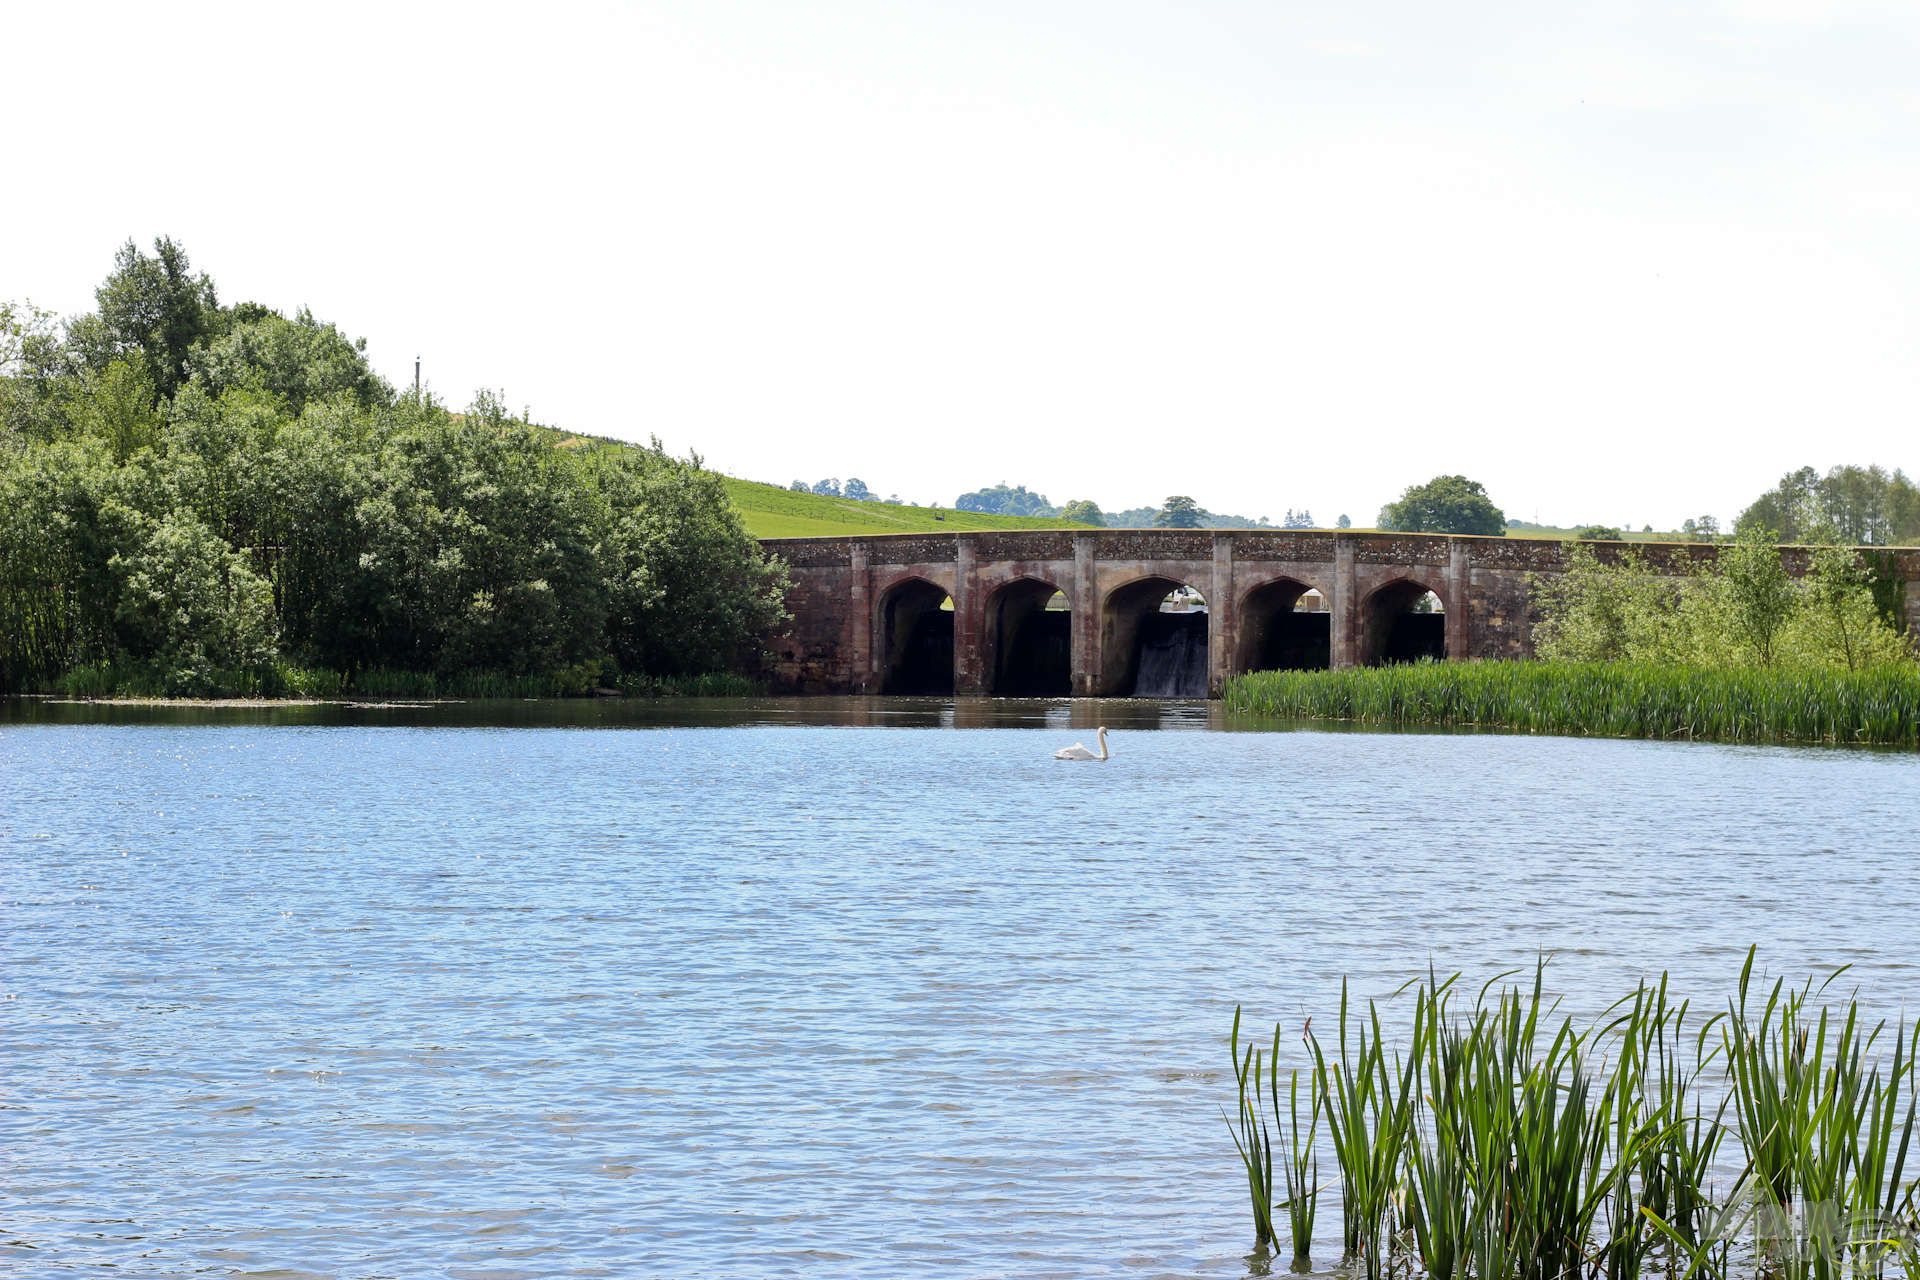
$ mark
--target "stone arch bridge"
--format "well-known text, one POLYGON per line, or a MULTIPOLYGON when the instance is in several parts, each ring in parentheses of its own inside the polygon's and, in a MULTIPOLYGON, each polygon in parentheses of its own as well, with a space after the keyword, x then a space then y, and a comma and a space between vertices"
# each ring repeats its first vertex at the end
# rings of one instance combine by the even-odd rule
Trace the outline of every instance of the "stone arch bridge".
MULTIPOLYGON (((1344 667, 1410 658, 1515 658, 1531 654, 1532 576, 1565 571, 1566 548, 1551 540, 1418 534, 1259 530, 1094 530, 970 532, 765 540, 763 545, 791 567, 790 630, 773 642, 773 686, 786 691, 1137 696, 1216 695, 1231 674, 1275 667, 1344 667)), ((1631 546, 1654 568, 1680 575, 1718 554, 1715 545, 1642 543, 1631 546)), ((1906 583, 1909 623, 1920 627, 1920 551, 1896 551, 1893 572, 1906 583)), ((1787 548, 1789 571, 1804 569, 1805 549, 1787 548)), ((1596 543, 1602 557, 1620 554, 1621 544, 1596 543)))

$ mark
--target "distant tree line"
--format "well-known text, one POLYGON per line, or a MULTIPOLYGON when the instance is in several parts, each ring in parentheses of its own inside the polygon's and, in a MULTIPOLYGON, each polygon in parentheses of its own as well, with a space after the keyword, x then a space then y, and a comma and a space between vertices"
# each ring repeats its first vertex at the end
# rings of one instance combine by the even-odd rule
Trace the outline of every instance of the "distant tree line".
POLYGON ((1789 473, 1741 513, 1735 524, 1736 533, 1759 528, 1789 543, 1837 543, 1860 546, 1920 544, 1920 490, 1900 469, 1889 472, 1878 466, 1835 466, 1823 475, 1808 466, 1789 473))
MULTIPOLYGON (((1920 488, 1900 470, 1873 465, 1839 465, 1823 473, 1806 466, 1789 473, 1742 511, 1728 532, 1716 516, 1709 514, 1686 518, 1672 534, 1685 541, 1722 542, 1750 534, 1790 545, 1920 546, 1920 488)), ((1623 540, 1628 535, 1618 526, 1584 525, 1573 531, 1576 538, 1594 540, 1623 540)), ((1660 537, 1650 525, 1642 525, 1641 534, 1660 537)), ((1542 528, 1513 520, 1513 528, 1542 528)))
MULTIPOLYGON (((1743 511, 1732 527, 1733 534, 1765 529, 1782 542, 1871 546, 1920 544, 1920 488, 1901 471, 1874 466, 1836 466, 1823 475, 1809 466, 1792 472, 1743 511)), ((1095 502, 1082 498, 1055 508, 1042 493, 1004 483, 961 495, 955 505, 962 510, 1025 516, 1057 516, 1115 527, 1272 528, 1270 521, 1209 512, 1187 497, 1161 505, 1103 512, 1095 502)), ((1479 482, 1455 473, 1413 485, 1381 509, 1376 523, 1384 530, 1500 536, 1510 528, 1552 532, 1549 527, 1508 519, 1479 482)), ((1707 514, 1686 518, 1672 535, 1686 541, 1717 542, 1730 537, 1717 516, 1707 514)), ((1629 536, 1621 525, 1589 524, 1576 527, 1572 536, 1585 540, 1624 540, 1629 536)), ((1310 511, 1288 509, 1278 527, 1292 529, 1317 527, 1310 511)), ((1342 514, 1333 527, 1350 529, 1352 521, 1342 514)), ((1642 535, 1657 536, 1651 525, 1642 525, 1642 535)))
POLYGON ((785 573, 745 532, 717 476, 660 449, 598 444, 533 426, 488 393, 457 414, 426 395, 398 394, 368 367, 363 345, 303 310, 290 317, 257 303, 225 304, 175 241, 160 239, 150 255, 129 241, 96 294, 96 311, 64 320, 22 304, 0 307, 0 688, 52 687, 84 670, 101 682, 186 694, 348 681, 358 673, 553 675, 575 685, 729 670, 753 660, 763 636, 782 619, 785 573))
MULTIPOLYGON (((1119 528, 1274 528, 1266 517, 1252 518, 1208 511, 1189 496, 1173 495, 1158 507, 1143 507, 1106 512, 1092 499, 1074 499, 1057 508, 1043 495, 1021 486, 1002 484, 961 494, 955 501, 956 510, 1015 516, 1056 517, 1096 526, 1119 528)), ((1288 511, 1289 528, 1312 527, 1309 513, 1288 511)))
POLYGON ((871 490, 864 481, 858 478, 850 478, 843 482, 837 478, 825 478, 808 485, 807 481, 797 479, 791 482, 789 489, 794 492, 890 505, 905 505, 897 494, 882 498, 871 490))

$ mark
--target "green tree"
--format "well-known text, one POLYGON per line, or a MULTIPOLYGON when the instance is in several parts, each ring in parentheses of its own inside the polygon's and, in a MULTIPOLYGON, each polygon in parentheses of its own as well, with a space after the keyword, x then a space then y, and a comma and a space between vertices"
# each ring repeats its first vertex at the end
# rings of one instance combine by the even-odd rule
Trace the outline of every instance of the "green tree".
POLYGON ((601 654, 608 603, 597 545, 606 509, 583 481, 576 460, 551 446, 550 437, 506 415, 497 397, 483 394, 458 420, 428 420, 397 431, 386 441, 360 512, 366 546, 360 561, 370 580, 378 652, 395 665, 450 674, 479 671, 529 675, 577 665, 601 654))
POLYGON ((1779 550, 1764 530, 1751 528, 1721 550, 1717 563, 1717 581, 1722 585, 1730 639, 1749 653, 1759 666, 1773 665, 1781 634, 1789 622, 1796 603, 1795 587, 1782 562, 1779 550))
POLYGON ((1023 486, 1009 486, 1004 483, 963 494, 955 501, 955 509, 963 511, 1018 516, 1052 516, 1057 512, 1043 495, 1030 491, 1023 486))
POLYGON ((89 322, 69 329, 89 366, 102 368, 121 352, 138 352, 145 361, 150 379, 159 397, 170 398, 186 379, 188 362, 196 346, 213 332, 220 318, 214 283, 204 274, 194 276, 185 250, 168 237, 155 239, 153 256, 144 255, 131 239, 117 252, 114 270, 96 291, 97 315, 89 322))
POLYGON ((190 383, 173 402, 152 473, 167 495, 156 501, 168 508, 188 511, 230 545, 240 549, 263 546, 259 527, 277 502, 267 464, 279 430, 287 421, 283 409, 268 393, 237 389, 215 400, 190 383))
POLYGON ((143 360, 123 355, 114 359, 103 370, 89 371, 80 377, 66 410, 72 427, 83 435, 106 442, 116 462, 125 463, 134 453, 155 443, 159 427, 154 388, 143 360))
POLYGON ((1409 486, 1398 500, 1384 507, 1379 516, 1379 527, 1396 531, 1497 535, 1506 533, 1506 520, 1502 511, 1492 503, 1482 485, 1461 475, 1442 475, 1422 485, 1409 486))
POLYGON ((1581 526, 1574 530, 1573 537, 1578 540, 1589 541, 1625 541, 1624 532, 1618 527, 1593 524, 1581 526))
POLYGON ((1096 527, 1104 527, 1106 523, 1105 517, 1097 503, 1089 499, 1070 500, 1061 510, 1061 518, 1096 527))
POLYGON ((1352 522, 1349 516, 1344 513, 1337 517, 1335 528, 1340 529, 1350 529, 1352 526, 1352 522))
POLYGON ((1811 467, 1803 467, 1784 476, 1779 483, 1744 510, 1734 523, 1737 534, 1757 527, 1790 543, 1803 541, 1807 531, 1819 522, 1819 474, 1811 467))
POLYGON ((118 476, 99 442, 84 440, 36 446, 11 457, 0 456, 0 690, 24 690, 73 668, 108 661, 115 653, 114 619, 115 581, 108 564, 117 547, 101 508, 116 497, 118 476))
POLYGON ((1202 517, 1204 513, 1193 498, 1183 495, 1174 495, 1167 498, 1155 516, 1154 525, 1160 528, 1195 529, 1203 527, 1202 517))
POLYGON ((100 667, 181 692, 212 692, 232 675, 255 686, 263 663, 278 656, 343 674, 384 667, 413 672, 558 676, 571 688, 598 680, 612 660, 636 676, 746 669, 783 613, 785 570, 744 533, 720 479, 690 462, 534 428, 489 392, 458 416, 428 396, 396 397, 368 368, 361 345, 303 311, 290 320, 254 303, 218 312, 211 282, 193 275, 171 241, 150 258, 128 246, 100 293, 101 312, 60 325, 31 308, 0 308, 0 689, 44 688, 79 667, 100 667))
POLYGON ((252 318, 232 323, 227 331, 191 356, 191 375, 216 398, 231 389, 249 389, 275 396, 290 414, 297 417, 309 403, 340 394, 364 406, 383 404, 392 398, 392 389, 370 369, 365 357, 365 339, 350 340, 333 324, 321 324, 304 308, 291 320, 261 308, 251 308, 252 318))
POLYGON ((0 302, 0 445, 50 440, 67 430, 61 402, 69 398, 77 371, 57 318, 50 312, 25 304, 0 302))
POLYGON ((766 556, 744 529, 719 477, 703 469, 697 457, 682 462, 667 455, 656 440, 648 450, 603 461, 597 481, 615 518, 600 552, 611 576, 608 632, 614 654, 624 671, 677 675, 741 669, 756 660, 762 640, 786 618, 784 599, 789 583, 784 563, 766 556))
POLYGON ((376 496, 378 459, 369 436, 377 427, 351 409, 309 413, 303 421, 280 428, 264 461, 264 492, 272 495, 257 534, 270 568, 284 647, 302 661, 338 673, 378 666, 403 667, 409 657, 380 650, 376 620, 384 613, 374 590, 375 580, 363 562, 377 540, 374 527, 382 507, 376 496))
POLYGON ((1831 468, 1824 476, 1807 466, 1789 473, 1742 512, 1735 525, 1736 531, 1752 527, 1765 528, 1788 543, 1831 541, 1852 545, 1896 545, 1920 541, 1920 489, 1899 469, 1890 473, 1881 467, 1844 465, 1831 468))
POLYGON ((1799 605, 1784 631, 1784 648, 1793 661, 1821 665, 1839 665, 1851 670, 1913 657, 1910 642, 1885 621, 1874 596, 1871 572, 1855 550, 1847 547, 1825 546, 1815 551, 1801 587, 1799 605))
MULTIPOLYGON (((1719 540, 1720 532, 1718 519, 1710 514, 1696 518, 1689 518, 1683 522, 1681 531, 1687 540, 1697 542, 1713 542, 1719 540)), ((1774 536, 1770 531, 1761 530, 1762 536, 1770 541, 1774 536)))
POLYGON ((220 669, 259 667, 275 655, 275 631, 270 588, 241 557, 192 516, 174 512, 154 521, 122 508, 117 514, 138 530, 133 548, 113 557, 109 566, 120 582, 115 617, 122 648, 130 657, 156 667, 170 691, 185 693, 212 692, 220 669))

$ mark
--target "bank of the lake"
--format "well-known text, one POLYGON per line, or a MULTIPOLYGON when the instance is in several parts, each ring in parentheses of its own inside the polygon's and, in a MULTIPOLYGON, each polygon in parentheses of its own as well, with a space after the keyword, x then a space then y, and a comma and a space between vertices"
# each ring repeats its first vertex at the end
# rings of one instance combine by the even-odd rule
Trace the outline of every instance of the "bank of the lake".
POLYGON ((1758 743, 1814 743, 1920 747, 1920 667, 1910 662, 1861 670, 1789 668, 1707 668, 1648 663, 1575 663, 1499 661, 1426 663, 1324 671, 1269 671, 1235 677, 1222 694, 1229 710, 1241 714, 1399 726, 1467 727, 1568 735, 1758 743))
POLYGON ((470 699, 627 697, 749 697, 764 691, 760 680, 732 672, 660 676, 622 672, 598 662, 533 675, 480 671, 443 673, 376 668, 352 673, 275 661, 251 667, 200 673, 191 696, 181 694, 181 683, 151 664, 113 663, 84 666, 35 683, 28 695, 121 701, 203 703, 240 700, 429 699, 470 699))

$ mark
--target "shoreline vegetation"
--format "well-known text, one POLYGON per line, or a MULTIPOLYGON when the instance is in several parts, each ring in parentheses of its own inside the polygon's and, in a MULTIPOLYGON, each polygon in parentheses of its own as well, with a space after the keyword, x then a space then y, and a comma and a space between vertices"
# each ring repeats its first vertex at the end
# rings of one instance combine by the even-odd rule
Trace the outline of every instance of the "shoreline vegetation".
POLYGON ((739 687, 737 675, 755 672, 764 641, 785 620, 786 569, 748 534, 720 476, 659 447, 601 446, 538 425, 488 391, 456 413, 423 388, 394 389, 368 367, 363 344, 302 310, 291 317, 250 301, 224 305, 178 244, 162 238, 148 254, 129 241, 95 294, 96 311, 67 318, 0 303, 0 692, 51 692, 85 696, 516 697, 739 687))
POLYGON ((1242 1042, 1237 1009, 1230 1040, 1239 1100, 1228 1121, 1246 1178, 1258 1255, 1286 1242, 1300 1270, 1311 1256, 1315 1213, 1323 1190, 1338 1186, 1345 1265, 1355 1274, 1447 1280, 1695 1280, 1751 1274, 1778 1280, 1833 1280, 1920 1275, 1920 1184, 1907 1175, 1915 1131, 1920 1027, 1870 1020, 1857 994, 1827 997, 1844 966, 1819 984, 1756 983, 1750 948, 1733 997, 1717 1010, 1672 994, 1666 974, 1627 993, 1584 1028, 1560 1013, 1544 986, 1544 960, 1525 984, 1498 975, 1468 998, 1457 975, 1410 982, 1412 1013, 1403 1033, 1390 1032, 1379 1002, 1353 1009, 1345 982, 1329 1045, 1307 1023, 1294 1050, 1277 1024, 1270 1044, 1242 1042), (1329 1146, 1337 1175, 1320 1178, 1320 1151, 1329 1146), (1283 1055, 1303 1064, 1282 1073, 1283 1055))
POLYGON ((377 670, 347 673, 274 664, 250 670, 208 672, 205 683, 219 692, 189 697, 169 692, 166 681, 147 668, 90 667, 72 671, 23 696, 86 701, 177 704, 422 701, 509 699, 749 697, 765 693, 764 683, 746 676, 722 673, 681 676, 651 676, 615 673, 591 665, 569 671, 522 676, 475 673, 441 675, 431 672, 377 670))
POLYGON ((1823 744, 1920 748, 1920 666, 1897 662, 1860 670, 1790 667, 1710 667, 1626 661, 1595 662, 1517 661, 1434 662, 1330 671, 1270 671, 1240 676, 1228 681, 1222 698, 1229 712, 1303 720, 1325 720, 1387 725, 1490 729, 1556 735, 1770 744, 1823 744))
POLYGON ((1536 659, 1446 662, 1334 670, 1256 672, 1232 678, 1222 692, 1228 710, 1245 714, 1390 725, 1473 728, 1600 737, 1920 747, 1920 679, 1900 586, 1871 553, 1834 544, 1816 546, 1803 577, 1790 577, 1770 533, 1750 527, 1692 576, 1678 579, 1650 572, 1633 550, 1603 560, 1588 544, 1572 544, 1566 573, 1533 582, 1540 616, 1532 631, 1536 659))

